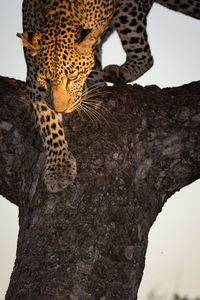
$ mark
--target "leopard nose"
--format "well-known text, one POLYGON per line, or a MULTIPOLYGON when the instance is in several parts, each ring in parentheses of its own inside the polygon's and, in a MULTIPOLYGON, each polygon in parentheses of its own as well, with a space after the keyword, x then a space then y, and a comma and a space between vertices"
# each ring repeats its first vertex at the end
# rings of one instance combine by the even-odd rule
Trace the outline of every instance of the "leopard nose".
POLYGON ((65 90, 67 89, 62 89, 61 87, 57 86, 52 88, 51 98, 51 102, 53 107, 56 112, 61 113, 67 111, 70 105, 70 98, 69 93, 65 90))
POLYGON ((65 77, 59 84, 55 84, 51 83, 51 87, 50 100, 51 104, 56 112, 61 113, 67 111, 69 108, 71 100, 71 97, 67 89, 67 80, 65 77))

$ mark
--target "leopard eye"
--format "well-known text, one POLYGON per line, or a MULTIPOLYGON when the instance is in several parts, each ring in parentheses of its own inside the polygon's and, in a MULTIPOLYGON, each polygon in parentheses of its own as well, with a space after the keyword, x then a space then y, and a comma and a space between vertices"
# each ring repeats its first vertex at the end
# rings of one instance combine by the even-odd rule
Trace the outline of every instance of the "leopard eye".
POLYGON ((78 72, 76 72, 71 74, 68 76, 68 77, 70 81, 76 80, 79 76, 78 72))

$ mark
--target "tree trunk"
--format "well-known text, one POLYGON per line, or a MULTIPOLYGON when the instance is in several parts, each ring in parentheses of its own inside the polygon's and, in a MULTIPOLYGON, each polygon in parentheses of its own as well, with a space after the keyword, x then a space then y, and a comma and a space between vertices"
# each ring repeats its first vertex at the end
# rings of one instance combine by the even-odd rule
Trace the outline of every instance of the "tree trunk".
POLYGON ((73 186, 64 191, 54 194, 48 193, 43 181, 44 153, 39 135, 34 128, 30 110, 30 105, 26 98, 25 83, 0 77, 0 193, 19 207, 19 232, 16 261, 5 300, 88 300, 137 299, 137 293, 143 272, 149 232, 152 225, 167 199, 179 189, 200 177, 200 81, 180 87, 162 90, 155 86, 144 87, 127 85, 103 88, 100 101, 104 104, 104 115, 107 120, 93 121, 84 116, 79 116, 76 112, 66 116, 66 134, 70 149, 77 160, 78 174, 73 186))

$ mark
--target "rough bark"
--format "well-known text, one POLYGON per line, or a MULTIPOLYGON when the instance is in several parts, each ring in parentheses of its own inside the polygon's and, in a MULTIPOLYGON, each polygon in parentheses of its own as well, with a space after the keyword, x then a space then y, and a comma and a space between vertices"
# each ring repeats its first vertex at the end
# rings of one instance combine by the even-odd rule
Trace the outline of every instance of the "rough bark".
POLYGON ((16 261, 5 300, 76 300, 98 299, 105 300, 118 299, 122 300, 137 299, 137 292, 142 277, 149 232, 151 226, 167 199, 176 191, 200 177, 200 82, 195 82, 181 87, 162 90, 155 86, 143 88, 137 85, 117 86, 103 89, 101 99, 104 103, 108 124, 101 120, 96 123, 73 112, 66 119, 66 132, 70 148, 78 161, 78 175, 73 186, 62 192, 55 194, 48 193, 42 179, 44 163, 44 154, 40 138, 34 127, 29 105, 26 99, 25 83, 0 77, 0 193, 19 207, 19 232, 16 261))

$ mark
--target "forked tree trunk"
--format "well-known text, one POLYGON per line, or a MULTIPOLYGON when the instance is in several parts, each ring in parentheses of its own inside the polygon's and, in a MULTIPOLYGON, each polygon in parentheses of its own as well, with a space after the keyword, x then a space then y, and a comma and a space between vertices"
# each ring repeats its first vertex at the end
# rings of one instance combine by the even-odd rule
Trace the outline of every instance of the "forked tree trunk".
POLYGON ((88 300, 137 299, 137 293, 143 272, 149 231, 158 214, 169 197, 179 189, 200 177, 200 82, 195 82, 181 87, 162 90, 155 86, 143 88, 137 85, 117 86, 103 89, 101 100, 104 101, 106 121, 93 122, 86 117, 73 113, 66 117, 66 132, 70 148, 77 159, 78 175, 73 186, 62 192, 55 194, 48 193, 43 182, 44 153, 39 135, 34 127, 29 104, 26 98, 25 83, 0 77, 0 193, 19 207, 19 232, 16 261, 5 300, 88 300))

